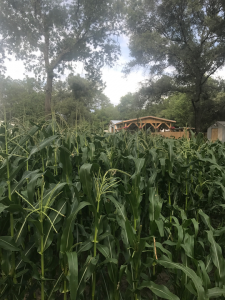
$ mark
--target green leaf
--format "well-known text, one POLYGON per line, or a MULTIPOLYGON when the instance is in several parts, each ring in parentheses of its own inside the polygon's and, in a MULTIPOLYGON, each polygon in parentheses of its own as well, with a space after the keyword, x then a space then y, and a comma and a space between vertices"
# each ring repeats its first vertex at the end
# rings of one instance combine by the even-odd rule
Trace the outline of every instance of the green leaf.
POLYGON ((21 169, 25 166, 26 162, 26 161, 25 159, 21 159, 22 162, 19 164, 14 168, 13 169, 10 173, 9 181, 13 180, 21 169))
POLYGON ((28 257, 32 251, 33 247, 34 249, 35 243, 34 243, 30 245, 28 245, 28 246, 22 253, 21 255, 22 259, 20 260, 19 261, 16 266, 15 268, 16 270, 22 267, 23 267, 24 263, 29 261, 28 257))
POLYGON ((7 209, 7 211, 9 211, 11 213, 24 212, 23 207, 19 204, 10 204, 7 209))
POLYGON ((62 272, 54 284, 54 285, 50 293, 49 294, 48 300, 52 300, 53 299, 52 296, 56 288, 56 287, 59 283, 63 277, 64 273, 62 272))
POLYGON ((68 263, 69 273, 67 277, 69 281, 70 292, 70 296, 71 300, 76 300, 77 296, 78 282, 78 262, 77 253, 75 252, 67 252, 68 263))
POLYGON ((149 217, 150 221, 154 221, 159 219, 162 207, 162 202, 161 202, 159 197, 156 193, 156 191, 154 187, 150 187, 149 190, 149 217))
POLYGON ((209 216, 207 215, 200 209, 198 212, 201 217, 203 221, 210 230, 213 230, 213 227, 211 225, 209 216))
POLYGON ((97 244, 97 249, 107 258, 109 258, 110 254, 109 252, 109 248, 107 246, 99 244, 97 244))
MULTIPOLYGON (((179 249, 183 240, 183 228, 180 224, 179 226, 179 221, 178 223, 174 223, 173 226, 177 228, 177 234, 178 238, 176 246, 176 249, 179 249)), ((177 218, 173 217, 171 217, 175 220, 177 218)))
POLYGON ((175 263, 171 261, 165 256, 163 255, 157 262, 166 268, 173 269, 178 269, 184 272, 193 282, 193 283, 195 286, 198 296, 198 300, 205 300, 205 293, 202 285, 202 281, 200 277, 198 277, 194 271, 188 267, 186 267, 178 263, 175 263))
POLYGON ((221 280, 223 285, 225 281, 225 262, 222 254, 222 250, 220 246, 215 242, 212 231, 206 231, 208 236, 208 239, 211 245, 211 256, 214 264, 217 268, 219 277, 221 280))
POLYGON ((121 265, 123 266, 120 266, 119 276, 119 280, 120 282, 122 278, 127 266, 126 265, 121 265))
POLYGON ((8 206, 6 206, 0 203, 0 213, 5 210, 8 206))
POLYGON ((27 220, 29 222, 33 224, 40 235, 42 234, 42 229, 40 221, 34 219, 29 217, 27 220))
POLYGON ((44 238, 44 243, 43 248, 44 246, 44 251, 51 245, 53 238, 53 233, 52 235, 53 229, 53 225, 54 225, 60 220, 58 220, 60 216, 62 219, 62 216, 58 214, 60 213, 63 214, 66 207, 66 201, 62 199, 60 199, 60 200, 57 204, 57 209, 56 207, 57 212, 55 211, 51 212, 50 217, 52 223, 48 222, 44 228, 44 234, 45 240, 44 238))
POLYGON ((125 225, 128 238, 130 244, 134 249, 136 242, 136 236, 132 227, 129 221, 130 220, 126 220, 125 225))
POLYGON ((0 152, 0 156, 4 157, 2 158, 6 158, 11 155, 9 154, 7 154, 3 152, 0 152))
POLYGON ((158 219, 160 220, 155 220, 155 222, 157 226, 161 237, 164 237, 164 223, 162 219, 158 219))
POLYGON ((94 205, 94 203, 92 197, 92 178, 90 174, 91 172, 92 164, 83 164, 80 169, 80 180, 82 184, 82 187, 84 192, 87 196, 89 202, 94 205))
POLYGON ((202 279, 204 284, 205 289, 207 289, 211 287, 210 280, 210 279, 207 273, 206 268, 206 267, 203 261, 199 260, 198 259, 198 263, 200 267, 202 275, 202 279))
MULTIPOLYGON (((49 203, 48 206, 51 206, 54 202, 54 197, 56 197, 63 188, 63 187, 68 184, 66 182, 62 182, 62 183, 55 184, 51 184, 51 187, 44 196, 43 199, 43 206, 47 204, 48 203, 49 203)), ((36 203, 35 208, 37 208, 39 204, 37 201, 37 205, 36 203)))
POLYGON ((78 206, 77 208, 66 220, 61 239, 60 252, 64 253, 69 252, 73 244, 72 233, 72 227, 77 214, 82 208, 88 205, 90 205, 90 203, 86 202, 81 202, 78 206))
POLYGON ((180 300, 180 298, 175 295, 169 291, 169 290, 166 286, 162 285, 155 284, 155 283, 151 281, 149 282, 143 282, 139 288, 138 289, 148 288, 156 295, 164 299, 173 300, 180 300))
POLYGON ((143 158, 133 158, 133 159, 135 163, 135 173, 138 174, 140 173, 144 165, 145 161, 145 159, 143 158))
POLYGON ((67 182, 72 182, 72 166, 71 162, 70 153, 67 148, 66 148, 62 146, 59 148, 60 152, 60 161, 63 167, 63 180, 67 182))
POLYGON ((107 156, 104 152, 101 152, 100 157, 99 155, 99 160, 102 160, 108 169, 110 169, 110 162, 107 156))
POLYGON ((16 278, 18 278, 25 274, 29 271, 29 269, 25 269, 17 273, 16 274, 16 278))
POLYGON ((187 256, 191 257, 189 258, 194 258, 194 236, 192 236, 187 233, 185 233, 183 244, 181 245, 183 248, 187 256))
POLYGON ((95 146, 94 143, 89 143, 88 148, 89 148, 88 155, 89 158, 91 162, 93 161, 94 157, 95 150, 95 146))
POLYGON ((15 242, 13 238, 8 236, 1 236, 0 239, 0 248, 11 251, 18 251, 21 250, 17 247, 15 242))
POLYGON ((21 148, 19 147, 25 145, 26 141, 28 141, 39 129, 39 127, 35 125, 36 126, 34 126, 29 130, 27 134, 22 137, 19 141, 17 146, 13 149, 12 153, 15 153, 21 148))
POLYGON ((37 173, 40 173, 40 170, 35 170, 33 171, 25 171, 22 177, 19 182, 18 182, 13 186, 12 190, 12 194, 22 186, 25 179, 31 180, 34 177, 32 176, 36 176, 37 173))
POLYGON ((219 296, 225 296, 225 288, 221 288, 215 287, 216 288, 208 289, 208 297, 209 299, 221 297, 219 296))
POLYGON ((91 249, 93 245, 94 244, 90 241, 85 241, 85 242, 81 244, 79 250, 78 249, 78 254, 81 252, 87 251, 91 249))
POLYGON ((103 234, 99 236, 98 235, 98 240, 99 242, 105 239, 106 237, 111 236, 110 232, 107 232, 103 234))
POLYGON ((122 218, 125 223, 126 220, 126 214, 124 208, 121 204, 122 203, 120 203, 111 195, 107 195, 107 198, 113 202, 115 206, 118 211, 119 214, 122 218))
POLYGON ((164 253, 166 253, 170 260, 171 259, 172 261, 172 256, 171 252, 164 248, 161 243, 157 242, 156 243, 156 248, 158 248, 164 253))
POLYGON ((52 144, 54 140, 55 141, 58 137, 58 135, 55 135, 51 136, 47 138, 39 144, 34 147, 33 147, 31 151, 28 159, 34 154, 40 151, 46 147, 52 144))
POLYGON ((80 295, 83 291, 85 288, 87 280, 88 280, 93 273, 95 269, 99 258, 98 259, 98 255, 95 257, 88 256, 85 263, 79 273, 79 277, 78 290, 77 295, 80 295))
POLYGON ((195 237, 197 237, 199 229, 199 225, 197 221, 193 218, 191 220, 193 224, 195 232, 195 237))
POLYGON ((43 176, 42 173, 37 173, 39 174, 33 174, 33 175, 29 181, 29 183, 27 185, 27 191, 28 199, 31 204, 33 204, 35 191, 35 187, 37 183, 37 179, 42 177, 43 176))

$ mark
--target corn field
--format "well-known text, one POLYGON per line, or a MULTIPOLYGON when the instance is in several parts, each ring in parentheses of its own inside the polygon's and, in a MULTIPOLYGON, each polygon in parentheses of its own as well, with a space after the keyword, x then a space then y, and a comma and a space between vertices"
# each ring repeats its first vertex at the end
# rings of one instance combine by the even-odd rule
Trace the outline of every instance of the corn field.
POLYGON ((225 291, 225 226, 224 222, 225 194, 225 145, 218 141, 214 143, 206 142, 201 135, 179 140, 167 139, 158 136, 154 137, 143 130, 135 133, 123 132, 115 134, 107 134, 100 130, 62 127, 54 120, 42 124, 18 125, 13 126, 4 122, 0 128, 0 156, 1 160, 0 175, 0 299, 7 300, 39 299, 44 300, 58 299, 85 300, 141 300, 148 299, 191 300, 224 299, 225 291))

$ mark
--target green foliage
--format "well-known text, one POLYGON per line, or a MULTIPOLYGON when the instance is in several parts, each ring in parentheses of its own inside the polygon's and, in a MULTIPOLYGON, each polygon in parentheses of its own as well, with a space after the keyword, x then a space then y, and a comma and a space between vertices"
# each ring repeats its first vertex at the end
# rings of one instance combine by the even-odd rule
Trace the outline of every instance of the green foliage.
POLYGON ((118 56, 120 51, 119 46, 115 38, 121 31, 123 10, 124 5, 122 0, 84 0, 66 1, 36 0, 32 1, 24 0, 15 1, 0 1, 0 32, 2 39, 1 45, 3 56, 14 53, 17 59, 23 60, 28 70, 34 70, 35 74, 40 78, 43 74, 46 79, 46 88, 45 109, 46 113, 51 113, 51 100, 53 79, 58 74, 63 74, 65 69, 74 70, 75 66, 70 62, 82 62, 88 78, 94 81, 101 81, 101 67, 106 64, 112 66, 118 56))
POLYGON ((53 121, 26 128, 18 123, 12 126, 4 122, 0 128, 1 163, 0 172, 0 298, 9 300, 29 298, 33 299, 35 294, 41 291, 41 299, 71 299, 81 300, 108 299, 112 300, 163 299, 207 300, 212 298, 223 299, 225 282, 224 269, 224 225, 225 175, 224 144, 218 141, 214 143, 204 141, 202 137, 192 135, 190 139, 166 139, 140 131, 133 134, 122 131, 117 134, 94 133, 94 129, 62 128, 53 117, 53 121))
MULTIPOLYGON (((9 77, 5 78, 4 76, 0 76, 0 102, 2 113, 6 108, 7 114, 7 119, 18 118, 22 120, 24 116, 24 118, 30 121, 34 121, 41 118, 43 114, 44 110, 44 95, 43 84, 37 81, 33 78, 26 78, 22 80, 14 80, 9 77)), ((4 115, 1 115, 2 120, 4 115)))
MULTIPOLYGON (((150 115, 173 120, 176 120, 176 126, 180 126, 183 127, 187 125, 195 128, 195 112, 192 104, 190 92, 183 90, 183 87, 172 84, 170 76, 164 76, 156 81, 153 80, 144 84, 136 94, 130 95, 133 97, 126 96, 121 98, 121 102, 117 107, 119 108, 124 106, 124 110, 123 115, 126 115, 125 111, 129 111, 128 105, 133 108, 130 110, 128 118, 132 118, 137 117, 150 115), (122 99, 127 100, 122 102, 122 99)), ((201 122, 201 131, 206 132, 208 127, 217 120, 222 120, 224 117, 225 98, 224 89, 224 81, 219 78, 217 79, 213 79, 209 78, 202 92, 201 115, 200 114, 201 122)))
MULTIPOLYGON (((62 122, 65 122, 71 126, 75 125, 77 119, 77 123, 84 123, 84 119, 91 123, 99 123, 99 120, 103 121, 106 127, 113 115, 117 116, 119 113, 110 102, 107 96, 104 95, 100 86, 93 83, 86 79, 79 76, 80 75, 74 76, 70 75, 65 82, 59 80, 54 83, 53 88, 52 107, 62 122)), ((35 122, 44 120, 44 85, 33 78, 26 77, 24 80, 14 80, 10 78, 6 78, 2 76, 0 82, 0 106, 3 112, 6 108, 7 120, 14 122, 16 118, 22 122, 29 121, 35 122)))
POLYGON ((101 90, 101 87, 88 80, 77 75, 75 76, 69 75, 67 79, 67 85, 60 81, 56 82, 54 86, 53 100, 54 104, 54 109, 57 113, 62 115, 65 119, 67 123, 74 126, 77 119, 80 123, 84 119, 89 121, 93 121, 93 112, 98 110, 107 108, 110 104, 109 99, 105 96, 101 90))
POLYGON ((123 120, 124 119, 131 119, 137 117, 136 115, 137 113, 138 108, 137 105, 137 101, 136 103, 137 98, 135 94, 129 93, 122 97, 121 96, 120 102, 117 106, 117 108, 123 120))
POLYGON ((187 126, 193 126, 194 124, 194 116, 191 103, 192 102, 187 99, 188 96, 185 94, 181 94, 177 93, 170 96, 163 101, 164 106, 160 113, 159 117, 161 117, 172 120, 176 120, 176 126, 184 127, 187 126))
MULTIPOLYGON (((223 49, 225 44, 224 35, 224 6, 221 1, 214 1, 202 0, 194 1, 190 0, 184 1, 177 0, 153 1, 143 0, 133 0, 129 2, 127 18, 127 28, 130 35, 130 48, 132 59, 127 65, 124 72, 129 72, 133 67, 138 66, 144 67, 150 70, 151 74, 162 76, 162 82, 165 88, 161 88, 161 92, 169 89, 187 93, 193 105, 195 116, 195 126, 198 133, 201 129, 201 118, 204 113, 201 108, 204 104, 204 94, 205 86, 210 76, 216 72, 224 63, 225 58, 223 49), (172 67, 172 71, 168 72, 168 67, 172 67)), ((160 85, 153 84, 156 91, 160 85)))

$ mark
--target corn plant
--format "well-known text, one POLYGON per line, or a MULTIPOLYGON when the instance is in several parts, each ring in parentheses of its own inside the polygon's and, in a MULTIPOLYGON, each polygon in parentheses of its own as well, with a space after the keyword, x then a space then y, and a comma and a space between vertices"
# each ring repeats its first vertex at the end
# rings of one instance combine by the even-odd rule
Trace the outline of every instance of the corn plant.
POLYGON ((93 127, 81 126, 76 122, 75 128, 70 128, 54 114, 52 120, 30 125, 24 120, 22 124, 16 121, 13 126, 5 120, 0 127, 0 299, 9 300, 39 299, 44 300, 60 299, 83 300, 135 300, 154 299, 193 300, 224 299, 225 294, 224 225, 225 207, 225 145, 218 141, 213 143, 205 141, 203 137, 192 134, 190 139, 186 138, 175 140, 151 135, 151 133, 143 130, 133 133, 122 131, 115 134, 106 133, 93 127))

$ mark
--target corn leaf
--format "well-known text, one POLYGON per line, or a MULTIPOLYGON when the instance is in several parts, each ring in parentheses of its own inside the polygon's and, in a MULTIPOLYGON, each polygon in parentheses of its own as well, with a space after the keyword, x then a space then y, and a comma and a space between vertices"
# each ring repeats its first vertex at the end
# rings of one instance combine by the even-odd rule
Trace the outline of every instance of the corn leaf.
POLYGON ((71 300, 76 300, 77 298, 78 279, 78 260, 77 253, 75 252, 67 252, 68 263, 69 273, 67 277, 69 281, 70 292, 70 296, 71 300))
POLYGON ((162 285, 155 284, 155 283, 151 281, 149 282, 143 282, 139 288, 138 289, 148 288, 156 295, 164 299, 173 300, 179 300, 180 298, 175 295, 169 291, 169 290, 166 286, 162 285))

